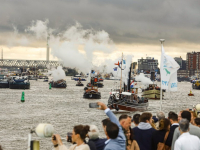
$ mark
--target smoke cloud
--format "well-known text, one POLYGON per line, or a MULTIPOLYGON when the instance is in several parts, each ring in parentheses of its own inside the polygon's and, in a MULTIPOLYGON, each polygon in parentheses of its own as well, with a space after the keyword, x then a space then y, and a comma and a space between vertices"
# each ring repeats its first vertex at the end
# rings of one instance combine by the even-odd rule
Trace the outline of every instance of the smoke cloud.
POLYGON ((136 82, 137 81, 141 81, 144 86, 149 86, 147 85, 152 84, 154 83, 150 80, 151 79, 146 77, 145 78, 144 73, 141 73, 135 77, 136 82))
POLYGON ((65 73, 61 66, 58 66, 57 69, 55 69, 47 72, 49 73, 47 74, 51 74, 53 78, 53 81, 57 81, 63 79, 65 79, 66 75, 65 77, 65 73))

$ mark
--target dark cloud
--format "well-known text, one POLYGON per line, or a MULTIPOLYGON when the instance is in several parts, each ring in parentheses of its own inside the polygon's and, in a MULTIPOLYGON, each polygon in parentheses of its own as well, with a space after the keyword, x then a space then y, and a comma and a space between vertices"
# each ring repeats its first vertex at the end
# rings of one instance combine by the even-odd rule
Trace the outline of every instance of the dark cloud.
POLYGON ((116 43, 146 43, 151 44, 158 43, 158 39, 165 38, 170 43, 199 43, 200 41, 200 1, 194 0, 189 0, 185 1, 179 0, 106 0, 31 0, 0 0, 0 33, 13 31, 13 25, 15 25, 20 33, 21 33, 30 25, 32 20, 42 20, 49 19, 49 27, 56 29, 59 31, 63 31, 68 27, 75 24, 76 21, 80 22, 83 26, 83 28, 92 28, 96 30, 104 30, 109 33, 111 38, 116 43))

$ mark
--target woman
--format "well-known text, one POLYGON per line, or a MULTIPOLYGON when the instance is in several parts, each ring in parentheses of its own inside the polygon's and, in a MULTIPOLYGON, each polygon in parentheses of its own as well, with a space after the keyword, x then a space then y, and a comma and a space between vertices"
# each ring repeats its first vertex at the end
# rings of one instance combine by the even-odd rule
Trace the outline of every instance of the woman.
POLYGON ((159 122, 159 128, 158 130, 154 132, 152 139, 152 150, 157 150, 157 146, 159 142, 163 143, 166 132, 168 132, 170 129, 170 121, 168 119, 164 118, 165 119, 161 119, 159 122))
POLYGON ((194 126, 195 124, 194 120, 198 117, 197 116, 195 112, 190 110, 189 112, 191 113, 191 122, 194 126))
POLYGON ((140 150, 140 149, 136 141, 134 140, 133 135, 133 131, 130 127, 129 130, 125 132, 127 140, 127 145, 126 143, 127 147, 127 150, 140 150))
POLYGON ((89 146, 84 142, 84 141, 89 130, 89 126, 77 125, 78 126, 74 126, 72 134, 72 143, 77 143, 73 145, 68 149, 65 145, 64 146, 61 139, 59 135, 57 134, 52 136, 52 143, 54 144, 55 150, 90 150, 89 146))

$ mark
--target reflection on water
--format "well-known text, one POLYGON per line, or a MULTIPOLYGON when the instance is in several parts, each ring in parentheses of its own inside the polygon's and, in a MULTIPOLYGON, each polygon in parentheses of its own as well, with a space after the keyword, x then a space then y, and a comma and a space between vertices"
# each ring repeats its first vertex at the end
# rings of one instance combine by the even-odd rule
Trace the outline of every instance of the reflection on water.
MULTIPOLYGON (((73 126, 79 124, 93 124, 97 125, 100 130, 100 136, 103 137, 104 135, 103 130, 101 124, 101 120, 105 118, 106 116, 103 111, 98 110, 89 108, 88 104, 91 102, 96 102, 99 100, 93 100, 83 99, 83 87, 75 86, 77 82, 72 81, 70 77, 67 77, 67 89, 53 89, 49 90, 49 86, 47 82, 43 82, 42 79, 37 81, 31 80, 31 90, 25 90, 25 102, 21 104, 21 94, 23 90, 0 89, 0 95, 1 99, 0 112, 1 113, 0 118, 0 143, 4 149, 9 150, 18 150, 27 149, 27 145, 28 135, 30 128, 35 127, 40 123, 49 123, 53 125, 55 129, 55 132, 61 135, 61 137, 65 139, 67 132, 72 131, 73 126)), ((197 89, 193 91, 195 97, 188 97, 187 95, 191 88, 191 83, 178 83, 178 92, 165 93, 163 104, 163 111, 167 114, 171 110, 177 112, 182 109, 191 107, 197 104, 200 93, 197 89)), ((108 80, 104 80, 104 88, 98 88, 101 93, 101 97, 100 101, 107 103, 107 102, 111 88, 114 86, 114 81, 108 80)), ((33 135, 33 139, 40 140, 40 146, 41 150, 51 149, 52 147, 51 138, 39 138, 33 135)), ((160 109, 160 102, 157 100, 150 100, 149 105, 148 111, 154 114, 160 109)), ((64 145, 70 145, 64 139, 64 145)), ((133 112, 129 114, 132 116, 134 114, 133 112)), ((82 83, 86 85, 86 81, 82 83)), ((121 114, 117 114, 118 117, 121 114)))

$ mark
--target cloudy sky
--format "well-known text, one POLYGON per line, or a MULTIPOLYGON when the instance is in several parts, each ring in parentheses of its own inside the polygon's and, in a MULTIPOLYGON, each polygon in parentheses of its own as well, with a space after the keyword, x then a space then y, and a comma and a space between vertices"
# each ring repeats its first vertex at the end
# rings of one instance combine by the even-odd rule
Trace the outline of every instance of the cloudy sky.
MULTIPOLYGON (((112 0, 31 0, 0 0, 0 48, 4 48, 4 58, 15 59, 45 59, 46 39, 44 38, 38 38, 34 32, 26 31, 36 24, 37 21, 47 21, 46 26, 52 29, 52 34, 56 37, 65 32, 78 22, 81 26, 81 31, 93 30, 95 34, 102 31, 106 34, 107 41, 111 42, 113 47, 111 51, 107 51, 99 49, 98 53, 93 51, 90 53, 95 53, 95 59, 99 55, 98 62, 105 57, 113 57, 121 54, 122 53, 134 55, 135 61, 139 58, 148 56, 160 59, 160 44, 159 39, 163 38, 166 40, 164 45, 166 53, 174 57, 181 57, 186 58, 186 52, 200 51, 200 1, 196 0, 112 0)), ((51 53, 50 59, 56 59, 61 55, 55 55, 56 48, 54 44, 54 52, 51 53)), ((80 47, 79 52, 84 51, 80 47)))

